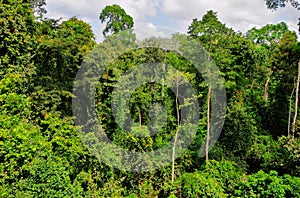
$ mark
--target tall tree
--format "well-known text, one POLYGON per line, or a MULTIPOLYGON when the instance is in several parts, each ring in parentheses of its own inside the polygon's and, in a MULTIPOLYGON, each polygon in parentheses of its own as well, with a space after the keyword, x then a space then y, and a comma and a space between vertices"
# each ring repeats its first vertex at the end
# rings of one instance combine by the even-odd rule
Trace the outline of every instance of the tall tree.
POLYGON ((124 9, 119 6, 119 5, 114 4, 112 5, 106 6, 102 11, 99 18, 101 22, 102 23, 106 22, 106 26, 103 32, 104 37, 105 36, 109 33, 114 34, 119 32, 122 31, 131 29, 133 26, 134 25, 133 18, 126 13, 124 9))
POLYGON ((8 75, 13 76, 14 82, 19 78, 21 82, 17 87, 16 85, 12 86, 12 90, 18 90, 18 93, 22 92, 23 93, 27 92, 30 86, 29 87, 30 76, 32 76, 34 72, 34 68, 32 60, 33 54, 33 49, 36 43, 34 38, 35 26, 34 17, 32 7, 32 3, 24 0, 18 0, 9 2, 2 0, 0 2, 0 47, 0 80, 8 75))
POLYGON ((283 22, 276 24, 268 24, 259 29, 253 28, 248 31, 245 36, 256 45, 256 51, 258 55, 256 61, 257 68, 259 68, 260 77, 255 80, 260 83, 258 90, 259 90, 258 94, 263 96, 264 100, 259 111, 262 117, 262 127, 268 131, 274 136, 278 136, 285 132, 286 126, 289 124, 287 123, 289 104, 289 100, 293 87, 294 69, 290 69, 293 64, 294 59, 290 55, 295 54, 294 49, 296 44, 295 41, 296 33, 289 30, 287 25, 283 22), (281 60, 285 58, 285 61, 281 60))
POLYGON ((273 61, 273 57, 277 55, 274 52, 277 47, 278 47, 278 43, 285 33, 289 32, 288 27, 285 22, 280 22, 282 23, 274 24, 270 24, 266 25, 261 28, 258 29, 255 27, 246 32, 246 38, 257 44, 261 46, 262 51, 264 55, 264 61, 260 64, 264 67, 265 71, 265 79, 262 79, 265 81, 264 86, 264 98, 265 102, 267 102, 269 97, 269 89, 270 83, 275 83, 271 81, 273 80, 276 73, 274 65, 272 65, 273 61))
MULTIPOLYGON (((189 29, 189 35, 200 41, 218 67, 225 80, 226 93, 228 104, 228 109, 225 124, 219 140, 220 145, 230 153, 230 154, 240 158, 250 146, 257 131, 255 125, 257 124, 254 119, 257 114, 257 108, 251 108, 254 98, 250 96, 256 76, 255 57, 253 42, 245 39, 241 34, 237 33, 218 20, 216 12, 208 11, 202 18, 201 20, 194 19, 189 29)), ((205 109, 206 115, 203 115, 207 129, 207 136, 209 136, 210 130, 209 115, 207 111, 209 111, 209 90, 210 86, 205 86, 205 93, 208 94, 207 103, 207 107, 205 109)), ((206 142, 209 146, 209 137, 206 142)), ((206 152, 206 159, 208 159, 208 153, 206 152)))
MULTIPOLYGON (((300 3, 298 1, 294 0, 265 0, 266 4, 269 9, 275 10, 282 7, 285 7, 287 3, 290 3, 292 7, 297 8, 297 10, 300 10, 300 3)), ((299 22, 298 24, 299 28, 299 34, 300 32, 300 18, 298 18, 299 22)))
POLYGON ((37 111, 45 113, 51 110, 59 110, 65 115, 71 115, 71 100, 73 84, 78 70, 85 56, 93 47, 95 43, 94 36, 90 25, 85 22, 73 17, 70 19, 59 24, 59 21, 50 19, 44 20, 38 23, 38 28, 37 32, 39 44, 35 54, 35 63, 37 75, 35 81, 35 87, 32 95, 35 100, 35 107, 37 111))
POLYGON ((194 37, 206 35, 225 34, 233 34, 234 32, 231 28, 227 28, 226 25, 220 22, 217 16, 217 13, 211 10, 209 10, 202 18, 201 20, 195 19, 194 18, 192 23, 188 28, 188 34, 194 37))
POLYGON ((292 126, 292 137, 294 140, 295 132, 296 124, 298 113, 298 105, 299 89, 300 73, 300 60, 298 63, 298 73, 296 85, 296 91, 295 106, 295 112, 293 121, 292 126))
MULTIPOLYGON (((298 1, 294 0, 265 0, 268 8, 271 9, 275 10, 279 8, 280 7, 285 7, 288 2, 295 8, 297 8, 297 10, 300 10, 300 3, 298 1)), ((293 124, 295 124, 296 121, 295 120, 297 116, 297 109, 295 109, 295 115, 293 124)), ((298 30, 300 34, 300 18, 298 18, 299 22, 298 24, 299 28, 298 30)), ((296 100, 296 106, 297 108, 298 99, 297 97, 296 100)), ((297 89, 296 91, 296 96, 298 96, 297 92, 299 91, 297 89)), ((300 66, 300 59, 298 63, 300 66)), ((297 81, 297 86, 299 82, 300 81, 297 81)))

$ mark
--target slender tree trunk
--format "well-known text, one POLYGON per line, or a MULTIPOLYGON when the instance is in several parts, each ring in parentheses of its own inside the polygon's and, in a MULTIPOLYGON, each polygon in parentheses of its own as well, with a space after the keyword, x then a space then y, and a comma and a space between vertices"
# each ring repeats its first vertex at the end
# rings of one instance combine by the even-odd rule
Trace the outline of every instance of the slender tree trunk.
POLYGON ((207 111, 207 133, 206 138, 207 136, 206 143, 206 147, 205 151, 206 155, 205 153, 206 157, 206 166, 208 166, 209 154, 209 148, 210 132, 210 106, 211 90, 211 85, 209 84, 208 90, 207 105, 208 106, 207 111))
MULTIPOLYGON (((210 132, 210 105, 211 89, 211 83, 209 82, 208 89, 207 104, 207 127, 206 142, 205 151, 206 163, 206 167, 208 167, 209 155, 209 148, 210 132)), ((210 82, 210 68, 208 68, 208 72, 207 75, 208 79, 210 82)), ((209 62, 211 58, 209 54, 208 56, 208 60, 209 62)), ((211 44, 210 47, 211 49, 211 44)), ((210 48, 209 51, 210 53, 210 48)), ((212 43, 212 40, 211 41, 212 43)))
POLYGON ((264 87, 264 99, 266 103, 268 99, 268 86, 270 78, 268 77, 264 87))
MULTIPOLYGON (((163 73, 165 76, 166 68, 166 50, 164 50, 164 56, 163 69, 163 73)), ((164 78, 162 78, 162 100, 164 96, 164 78)))
POLYGON ((142 109, 138 108, 139 122, 139 126, 142 127, 142 115, 141 110, 142 109))
POLYGON ((292 98, 295 90, 295 86, 292 91, 292 93, 290 97, 290 101, 288 102, 290 102, 289 106, 289 110, 288 125, 288 136, 290 136, 290 132, 291 126, 290 128, 291 120, 291 116, 292 102, 292 98))
POLYGON ((292 139, 294 139, 296 123, 297 118, 298 114, 298 101, 299 89, 300 73, 300 60, 298 63, 298 73, 297 82, 296 91, 295 106, 295 111, 292 127, 292 139))
POLYGON ((179 82, 178 73, 176 73, 176 78, 177 76, 176 83, 176 103, 177 119, 177 128, 174 140, 173 148, 172 159, 172 183, 174 183, 175 173, 175 155, 177 139, 179 128, 180 121, 179 110, 178 97, 179 93, 177 92, 179 92, 178 88, 179 86, 179 82))
POLYGON ((268 92, 270 79, 273 72, 272 70, 270 71, 265 84, 264 89, 264 99, 266 103, 268 100, 268 92))

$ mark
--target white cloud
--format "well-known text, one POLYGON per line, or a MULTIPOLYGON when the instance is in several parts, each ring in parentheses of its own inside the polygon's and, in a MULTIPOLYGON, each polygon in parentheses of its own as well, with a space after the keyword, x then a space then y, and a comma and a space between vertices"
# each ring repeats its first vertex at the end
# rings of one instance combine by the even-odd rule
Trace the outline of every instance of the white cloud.
POLYGON ((136 35, 136 38, 141 41, 146 38, 155 37, 168 38, 168 37, 170 38, 174 32, 172 29, 170 29, 158 27, 151 23, 148 23, 147 25, 141 28, 137 28, 134 30, 136 35))
POLYGON ((194 0, 125 0, 75 0, 47 0, 47 8, 48 12, 47 17, 56 18, 62 17, 65 19, 75 16, 91 24, 98 41, 103 40, 102 31, 104 28, 104 24, 101 24, 98 18, 101 11, 106 5, 117 4, 124 8, 126 12, 134 18, 135 27, 147 27, 150 23, 154 26, 162 26, 177 29, 181 32, 187 32, 187 29, 193 18, 197 18, 201 19, 204 14, 209 10, 217 11, 219 20, 238 31, 244 32, 249 29, 255 26, 260 27, 263 25, 270 23, 277 23, 285 20, 291 29, 297 31, 297 25, 299 14, 297 10, 288 6, 272 12, 273 11, 267 9, 264 0, 254 0, 250 1, 234 0, 221 1, 217 0, 204 1, 194 0))
POLYGON ((219 20, 238 31, 239 30, 243 32, 254 26, 261 26, 270 23, 276 23, 280 21, 289 21, 290 27, 294 29, 298 19, 299 12, 295 9, 290 6, 278 10, 274 12, 266 8, 265 1, 261 0, 244 1, 238 0, 229 0, 225 1, 213 0, 208 1, 190 0, 183 1, 177 0, 166 0, 162 2, 162 7, 161 11, 168 16, 178 23, 181 27, 186 29, 191 22, 193 18, 197 18, 201 19, 204 14, 209 10, 213 10, 217 12, 219 20), (292 21, 295 25, 291 26, 292 21))
POLYGON ((146 26, 147 23, 146 18, 147 16, 155 17, 157 9, 159 2, 152 0, 125 0, 127 1, 117 0, 112 1, 106 0, 75 0, 47 0, 47 13, 46 17, 53 18, 60 18, 67 19, 73 16, 75 16, 91 24, 98 41, 103 39, 102 32, 104 28, 104 24, 102 25, 99 20, 99 15, 102 9, 107 5, 117 4, 121 6, 126 12, 128 14, 133 17, 136 26, 146 26))

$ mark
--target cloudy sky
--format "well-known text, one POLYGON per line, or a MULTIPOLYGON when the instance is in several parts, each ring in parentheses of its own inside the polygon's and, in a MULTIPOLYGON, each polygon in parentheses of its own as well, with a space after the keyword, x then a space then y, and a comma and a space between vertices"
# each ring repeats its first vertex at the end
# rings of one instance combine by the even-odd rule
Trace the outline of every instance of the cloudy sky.
POLYGON ((258 27, 270 23, 277 23, 282 21, 286 22, 291 30, 297 31, 297 25, 300 12, 288 5, 276 11, 271 11, 266 8, 264 0, 253 0, 249 1, 241 0, 163 0, 46 0, 48 13, 47 13, 46 17, 53 18, 60 18, 67 19, 74 16, 91 24, 94 32, 98 41, 103 41, 102 31, 105 25, 100 23, 99 18, 99 14, 106 5, 117 4, 124 8, 127 13, 134 18, 135 28, 146 27, 161 27, 170 28, 182 33, 186 33, 187 29, 193 18, 197 18, 201 19, 204 14, 209 10, 217 11, 219 20, 231 27, 235 30, 243 32, 255 26, 258 27))

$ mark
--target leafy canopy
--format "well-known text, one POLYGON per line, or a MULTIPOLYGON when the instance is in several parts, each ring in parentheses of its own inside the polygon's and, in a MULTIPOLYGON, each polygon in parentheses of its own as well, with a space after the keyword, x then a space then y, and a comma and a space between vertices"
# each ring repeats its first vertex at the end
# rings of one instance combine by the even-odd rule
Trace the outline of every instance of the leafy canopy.
POLYGON ((133 18, 126 13, 124 9, 122 9, 119 5, 113 4, 115 5, 106 6, 102 11, 99 18, 101 22, 102 23, 106 22, 106 26, 103 32, 104 37, 105 36, 109 33, 113 34, 117 33, 121 31, 127 30, 132 28, 134 24, 133 19, 133 18))

